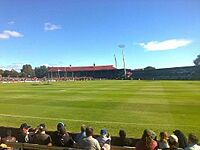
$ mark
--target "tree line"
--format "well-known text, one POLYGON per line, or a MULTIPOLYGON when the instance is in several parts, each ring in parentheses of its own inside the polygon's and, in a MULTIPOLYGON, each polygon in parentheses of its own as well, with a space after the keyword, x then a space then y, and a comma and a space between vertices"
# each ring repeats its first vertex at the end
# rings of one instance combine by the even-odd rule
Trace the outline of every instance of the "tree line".
POLYGON ((48 72, 48 68, 45 66, 44 65, 39 67, 35 67, 34 70, 30 64, 26 64, 24 65, 23 65, 21 70, 19 71, 21 72, 18 72, 15 70, 14 69, 10 70, 4 70, 0 69, 0 76, 5 77, 30 77, 30 78, 34 77, 41 78, 46 77, 48 72))
MULTIPOLYGON (((26 64, 24 65, 23 65, 21 70, 19 71, 21 72, 18 72, 15 70, 14 69, 10 70, 4 70, 0 69, 0 76, 5 77, 34 77, 40 78, 47 77, 48 69, 46 66, 35 67, 34 70, 30 64, 26 64)), ((195 76, 199 76, 200 74, 200 53, 198 56, 197 54, 197 58, 192 62, 196 65, 194 66, 197 66, 197 70, 193 73, 195 76)), ((145 70, 155 70, 155 68, 150 66, 149 66, 145 68, 143 69, 145 70)))

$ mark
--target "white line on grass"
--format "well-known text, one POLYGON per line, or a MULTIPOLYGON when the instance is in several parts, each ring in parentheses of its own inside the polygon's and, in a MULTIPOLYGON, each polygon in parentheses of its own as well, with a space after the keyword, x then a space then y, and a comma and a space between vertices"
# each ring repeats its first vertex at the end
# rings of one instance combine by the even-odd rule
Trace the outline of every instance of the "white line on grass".
MULTIPOLYGON (((20 118, 29 118, 34 119, 49 120, 64 121, 79 122, 93 123, 100 124, 117 124, 132 125, 145 126, 143 125, 156 126, 154 125, 159 126, 174 126, 174 125, 175 124, 161 124, 145 123, 137 123, 121 122, 105 121, 95 121, 83 120, 73 119, 57 118, 44 117, 30 116, 19 115, 5 114, 0 114, 1 117, 5 117, 20 118)), ((183 124, 185 125, 175 125, 175 126, 181 126, 185 127, 183 126, 194 127, 198 127, 200 126, 191 125, 187 125, 183 124)))

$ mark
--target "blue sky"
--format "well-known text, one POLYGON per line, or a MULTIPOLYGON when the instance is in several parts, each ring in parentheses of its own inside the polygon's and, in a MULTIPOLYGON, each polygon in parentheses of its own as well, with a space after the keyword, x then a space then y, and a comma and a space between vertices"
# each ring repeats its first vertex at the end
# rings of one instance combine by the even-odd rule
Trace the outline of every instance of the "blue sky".
POLYGON ((124 50, 127 68, 135 69, 138 68, 143 68, 147 66, 153 66, 157 68, 169 67, 186 66, 193 65, 193 61, 200 52, 200 0, 42 0, 0 0, 0 68, 5 69, 20 69, 23 64, 31 64, 33 67, 42 65, 57 66, 86 66, 95 64, 98 65, 106 65, 115 64, 114 59, 114 54, 116 55, 118 69, 123 67, 121 50, 118 46, 120 43, 125 45, 124 50))

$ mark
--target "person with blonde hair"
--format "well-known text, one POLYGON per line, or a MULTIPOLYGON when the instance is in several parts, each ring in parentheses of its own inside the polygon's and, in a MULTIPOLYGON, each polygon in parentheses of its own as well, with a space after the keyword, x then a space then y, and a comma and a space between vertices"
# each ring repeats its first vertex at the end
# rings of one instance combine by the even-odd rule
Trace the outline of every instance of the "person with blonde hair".
POLYGON ((158 141, 158 148, 161 149, 165 149, 169 148, 168 139, 168 133, 165 131, 161 132, 160 133, 160 141, 158 141))
POLYGON ((136 146, 136 150, 157 150, 158 148, 157 142, 153 139, 153 135, 151 134, 155 133, 153 131, 149 129, 145 129, 143 133, 142 138, 141 137, 140 141, 137 142, 136 146))

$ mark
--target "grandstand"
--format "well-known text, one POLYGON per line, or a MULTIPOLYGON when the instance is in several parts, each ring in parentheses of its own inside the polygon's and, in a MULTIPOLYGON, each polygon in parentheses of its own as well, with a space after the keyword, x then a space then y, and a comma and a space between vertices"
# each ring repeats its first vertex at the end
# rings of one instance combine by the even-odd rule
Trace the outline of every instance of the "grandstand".
MULTIPOLYGON (((113 66, 113 65, 95 66, 95 64, 92 66, 87 66, 71 67, 73 66, 67 67, 48 67, 48 78, 54 79, 52 78, 67 79, 77 79, 75 80, 82 79, 120 79, 124 78, 124 69, 118 69, 113 66)), ((127 77, 125 78, 130 77, 131 69, 126 69, 127 75, 126 73, 127 77)))
POLYGON ((111 79, 115 77, 116 71, 117 69, 111 65, 99 66, 95 66, 95 63, 93 66, 89 66, 73 67, 48 67, 48 77, 51 78, 65 78, 69 79, 74 78, 88 78, 92 79, 93 78, 106 78, 111 79))
POLYGON ((143 69, 137 70, 132 70, 133 75, 132 78, 133 79, 153 80, 198 80, 200 79, 200 75, 199 73, 200 67, 198 66, 187 66, 183 67, 179 67, 165 68, 157 69, 147 70, 143 69))

